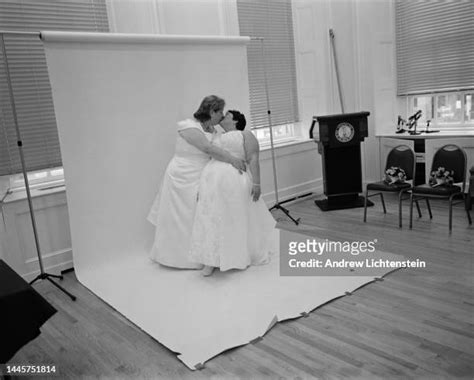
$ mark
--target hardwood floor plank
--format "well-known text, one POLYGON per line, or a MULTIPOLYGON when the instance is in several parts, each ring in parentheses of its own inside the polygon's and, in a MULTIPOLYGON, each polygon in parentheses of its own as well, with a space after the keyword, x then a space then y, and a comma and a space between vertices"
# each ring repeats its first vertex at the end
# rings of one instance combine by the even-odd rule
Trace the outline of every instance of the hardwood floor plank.
POLYGON ((294 225, 279 211, 274 212, 280 228, 326 239, 341 241, 364 241, 377 239, 377 249, 402 255, 407 258, 425 260, 427 268, 398 270, 386 276, 382 282, 372 283, 357 290, 351 296, 339 298, 311 312, 307 318, 301 318, 278 324, 264 336, 262 341, 226 351, 207 362, 202 370, 192 372, 178 360, 175 355, 80 284, 73 272, 65 274, 62 284, 79 298, 74 303, 46 282, 35 283, 35 288, 60 311, 43 326, 41 335, 18 352, 11 363, 47 363, 57 365, 60 379, 85 379, 94 378, 117 379, 344 379, 474 379, 474 273, 473 246, 474 226, 468 226, 462 206, 456 206, 453 215, 453 233, 448 233, 447 207, 440 202, 432 202, 434 219, 428 219, 426 209, 422 204, 423 219, 415 218, 412 231, 408 227, 408 204, 404 203, 403 229, 398 229, 397 198, 388 196, 386 200, 388 214, 383 214, 380 203, 368 210, 368 223, 362 223, 363 209, 340 210, 324 213, 313 204, 314 198, 305 198, 287 206, 293 216, 302 218, 299 226, 294 225))

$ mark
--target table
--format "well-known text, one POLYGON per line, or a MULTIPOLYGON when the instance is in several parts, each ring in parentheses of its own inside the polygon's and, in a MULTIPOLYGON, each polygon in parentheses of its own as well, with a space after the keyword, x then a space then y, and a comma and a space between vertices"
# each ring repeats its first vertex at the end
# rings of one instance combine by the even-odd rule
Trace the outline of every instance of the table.
POLYGON ((467 129, 464 131, 454 131, 445 130, 435 133, 422 133, 418 135, 411 135, 407 132, 400 134, 392 133, 375 135, 381 139, 386 138, 391 139, 406 140, 413 141, 414 145, 414 150, 417 157, 415 185, 420 185, 426 182, 427 175, 426 164, 430 165, 432 156, 435 150, 444 144, 444 139, 447 143, 451 143, 456 140, 461 139, 456 145, 460 145, 463 140, 462 147, 467 154, 467 161, 468 169, 473 162, 474 142, 474 130, 465 128, 467 129), (430 151, 428 155, 427 143, 430 142, 430 151))
POLYGON ((40 327, 52 316, 58 311, 52 306, 21 277, 0 258, 0 363, 5 363, 13 357, 17 351, 40 334, 40 327))

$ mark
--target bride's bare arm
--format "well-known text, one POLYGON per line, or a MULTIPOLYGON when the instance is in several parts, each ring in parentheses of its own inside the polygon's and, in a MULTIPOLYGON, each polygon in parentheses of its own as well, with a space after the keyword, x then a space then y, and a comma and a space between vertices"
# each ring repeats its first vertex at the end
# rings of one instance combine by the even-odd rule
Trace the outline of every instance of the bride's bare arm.
POLYGON ((188 128, 178 132, 187 142, 208 155, 217 160, 228 163, 232 165, 237 169, 241 171, 246 171, 246 166, 244 161, 232 155, 225 150, 218 147, 212 144, 201 131, 195 128, 188 128))
POLYGON ((243 130, 244 138, 244 144, 246 155, 246 157, 253 180, 252 187, 252 196, 254 201, 258 200, 261 194, 260 179, 259 151, 259 144, 257 139, 251 131, 243 130))

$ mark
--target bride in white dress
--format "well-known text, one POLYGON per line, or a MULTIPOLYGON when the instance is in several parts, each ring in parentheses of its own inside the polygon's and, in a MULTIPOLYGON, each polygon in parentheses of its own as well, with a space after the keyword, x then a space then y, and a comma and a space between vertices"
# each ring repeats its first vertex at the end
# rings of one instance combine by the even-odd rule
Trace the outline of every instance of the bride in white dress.
POLYGON ((245 162, 239 158, 210 143, 215 126, 223 117, 224 100, 216 96, 212 95, 204 98, 199 108, 194 114, 194 119, 188 119, 178 123, 178 129, 175 153, 166 170, 158 193, 147 218, 150 222, 156 226, 154 242, 150 254, 151 259, 165 266, 187 269, 201 269, 203 265, 189 260, 189 249, 200 176, 203 169, 211 157, 226 162, 239 170, 245 170, 245 162))
POLYGON ((198 198, 191 239, 190 261, 204 264, 203 275, 210 276, 216 267, 223 271, 231 269, 244 269, 251 265, 259 265, 268 263, 271 255, 277 248, 279 234, 275 228, 276 223, 260 196, 259 147, 258 142, 252 132, 243 130, 246 124, 244 115, 237 111, 228 111, 220 124, 228 132, 216 135, 213 139, 213 144, 246 161, 249 169, 242 175, 227 163, 212 159, 204 168, 201 175, 198 198))

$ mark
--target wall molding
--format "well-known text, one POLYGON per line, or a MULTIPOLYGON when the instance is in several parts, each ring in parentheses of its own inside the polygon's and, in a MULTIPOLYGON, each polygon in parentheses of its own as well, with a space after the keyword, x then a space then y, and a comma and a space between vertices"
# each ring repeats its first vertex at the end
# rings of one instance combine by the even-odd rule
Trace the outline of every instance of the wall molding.
MULTIPOLYGON (((48 255, 43 255, 44 270, 49 273, 58 275, 62 272, 73 268, 72 248, 68 250, 64 250, 59 253, 54 253, 57 257, 57 263, 47 265, 46 261, 44 258, 48 255)), ((22 273, 21 276, 28 282, 32 280, 40 274, 38 259, 34 260, 29 260, 28 264, 29 271, 26 273, 22 273)))
MULTIPOLYGON (((33 201, 40 244, 41 254, 45 270, 55 273, 72 267, 72 253, 66 195, 64 191, 36 196, 33 201)), ((0 237, 2 244, 2 255, 4 260, 20 275, 28 280, 40 273, 36 246, 32 228, 27 199, 16 199, 15 201, 3 204, 2 212, 5 221, 0 230, 0 237)))

